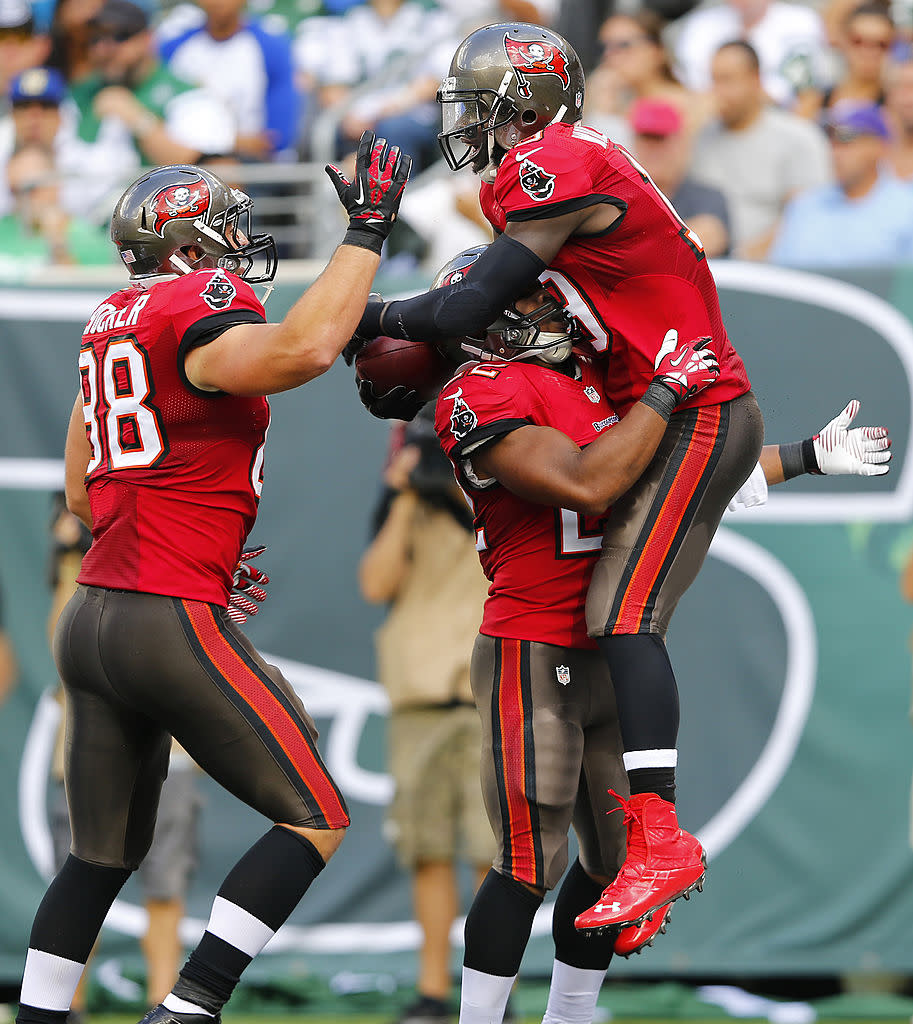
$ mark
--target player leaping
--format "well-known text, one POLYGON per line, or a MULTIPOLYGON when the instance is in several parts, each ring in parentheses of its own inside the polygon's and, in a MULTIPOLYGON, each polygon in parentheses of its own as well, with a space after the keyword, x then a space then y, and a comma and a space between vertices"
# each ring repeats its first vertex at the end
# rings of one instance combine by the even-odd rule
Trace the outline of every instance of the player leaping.
MULTIPOLYGON (((594 571, 587 607, 588 628, 607 660, 615 686, 630 789, 627 863, 605 894, 598 916, 581 915, 580 927, 633 922, 701 882, 703 851, 694 837, 679 828, 674 805, 679 693, 663 639, 674 607, 699 570, 726 504, 755 466, 762 444, 763 422, 744 367, 723 326, 716 288, 699 241, 629 153, 580 122, 585 80, 578 57, 562 37, 539 26, 513 23, 487 26, 470 34, 459 46, 437 97, 443 110, 442 148, 452 168, 469 164, 482 175, 480 199, 486 216, 499 235, 470 274, 457 284, 400 302, 369 302, 357 333, 363 338, 384 334, 433 341, 483 331, 507 305, 541 280, 567 306, 594 352, 610 354, 603 363, 606 397, 622 416, 645 396, 667 330, 673 326, 682 340, 707 336, 721 366, 718 380, 677 408, 656 454, 635 486, 613 508, 604 527, 602 555, 594 571)), ((409 402, 362 394, 370 409, 381 415, 409 414, 409 402)))
MULTIPOLYGON (((481 361, 466 364, 439 394, 435 426, 473 508, 479 556, 491 585, 471 664, 471 681, 483 728, 482 785, 499 850, 466 919, 460 1024, 497 1024, 518 971, 536 912, 546 891, 558 883, 568 862, 568 831, 573 823, 580 853, 561 883, 552 918, 555 955, 545 1024, 592 1022, 601 981, 613 954, 630 955, 651 942, 664 923, 666 907, 640 926, 602 928, 596 938, 579 933, 573 923, 618 871, 625 846, 621 814, 607 814, 606 790, 627 790, 611 676, 586 628, 584 605, 607 504, 625 493, 661 442, 672 406, 713 383, 703 352, 665 332, 666 348, 644 398, 620 421, 601 393, 601 376, 592 359, 571 353, 578 332, 568 313, 543 290, 519 300, 481 339, 464 342, 463 350, 481 361)), ((808 445, 815 471, 872 475, 887 472, 890 450, 885 428, 848 428, 859 404, 853 402, 808 445)), ((748 503, 755 503, 767 483, 781 482, 796 446, 766 445, 748 503)), ((457 269, 471 276, 482 247, 459 254, 437 277, 443 281, 457 269)))

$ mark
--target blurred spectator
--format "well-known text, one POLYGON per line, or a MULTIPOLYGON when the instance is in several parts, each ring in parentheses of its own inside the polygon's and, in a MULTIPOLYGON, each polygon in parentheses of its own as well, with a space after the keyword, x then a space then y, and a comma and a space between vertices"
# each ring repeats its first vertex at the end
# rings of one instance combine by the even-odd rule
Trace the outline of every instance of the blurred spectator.
POLYGON ((720 47, 712 62, 712 90, 719 117, 705 126, 696 143, 692 172, 696 180, 719 189, 726 198, 731 219, 733 256, 751 259, 764 258, 786 202, 799 191, 830 181, 831 171, 827 144, 821 129, 809 121, 770 105, 762 84, 757 54, 747 42, 733 42, 720 47))
POLYGON ((27 0, 0 0, 0 96, 6 97, 11 79, 26 69, 41 65, 46 59, 50 44, 46 35, 36 34, 30 8, 27 0))
MULTIPOLYGON (((12 153, 22 147, 36 145, 52 153, 55 167, 60 176, 60 203, 67 213, 93 221, 105 219, 110 210, 109 194, 121 185, 120 168, 136 163, 132 147, 123 147, 119 150, 85 143, 75 135, 76 114, 72 104, 66 97, 66 87, 60 72, 53 69, 40 67, 27 70, 12 80, 9 91, 10 114, 0 120, 0 168, 4 168, 12 153), (105 214, 96 218, 92 212, 106 207, 105 214)), ((0 215, 12 209, 12 198, 7 187, 5 172, 0 177, 0 215)))
POLYGON ((93 70, 89 52, 90 21, 102 6, 103 0, 59 0, 54 9, 50 28, 51 50, 47 63, 60 71, 68 82, 78 81, 88 76, 93 70))
POLYGON ((897 176, 906 181, 913 179, 913 59, 907 59, 890 66, 886 76, 886 99, 885 108, 892 131, 892 139, 887 152, 887 161, 897 176))
POLYGON ((234 150, 235 137, 231 114, 218 98, 179 78, 159 61, 145 11, 126 0, 107 0, 89 23, 89 48, 94 74, 72 85, 71 92, 79 109, 78 136, 84 141, 114 148, 132 146, 136 155, 117 170, 125 177, 139 159, 149 164, 196 163, 206 155, 228 154, 234 150))
POLYGON ((913 261, 913 190, 880 166, 885 156, 889 134, 883 114, 877 106, 842 105, 832 109, 827 123, 836 180, 834 184, 815 188, 797 197, 787 205, 780 230, 770 251, 771 262, 793 266, 843 266, 888 265, 913 261))
POLYGON ((413 173, 437 159, 440 113, 435 98, 441 79, 446 76, 459 36, 454 18, 443 10, 430 8, 418 0, 371 0, 353 8, 341 19, 313 19, 304 23, 295 44, 296 63, 308 87, 314 91, 321 110, 337 106, 341 119, 338 156, 352 150, 363 130, 370 128, 413 155, 413 173))
POLYGON ((639 8, 645 8, 654 12, 661 18, 667 21, 679 18, 696 6, 697 0, 649 0, 642 4, 617 4, 610 0, 560 0, 557 13, 550 25, 569 41, 576 51, 586 72, 590 72, 600 61, 602 54, 598 33, 600 27, 614 10, 630 13, 639 8))
POLYGON ((624 145, 629 136, 628 113, 633 102, 641 98, 659 99, 676 105, 685 117, 687 130, 692 134, 710 113, 707 100, 684 87, 673 72, 671 56, 665 47, 662 37, 663 22, 654 12, 644 9, 635 14, 618 14, 610 16, 601 26, 599 34, 603 55, 599 64, 587 79, 584 118, 587 124, 597 128, 624 145))
POLYGON ((710 258, 728 255, 730 244, 729 214, 725 198, 719 190, 696 182, 687 174, 691 156, 691 141, 684 128, 684 119, 678 107, 663 100, 643 98, 635 103, 629 114, 633 134, 632 152, 692 231, 699 237, 705 253, 710 258))
POLYGON ((386 829, 402 863, 413 875, 414 912, 422 933, 416 1001, 403 1014, 400 1024, 446 1024, 450 1019, 450 932, 460 903, 455 864, 463 858, 476 869, 478 883, 485 877, 495 850, 483 802, 478 763, 483 736, 469 681, 469 663, 488 587, 477 561, 472 515, 439 446, 433 425, 434 402, 429 404, 410 425, 394 429, 394 450, 384 476, 386 486, 377 512, 376 535, 360 561, 359 580, 363 596, 372 603, 390 602, 389 614, 376 637, 378 676, 390 698, 388 750, 395 791, 386 829))
POLYGON ((810 6, 778 0, 725 0, 720 5, 698 9, 682 19, 675 49, 678 64, 684 83, 696 91, 705 91, 710 85, 712 60, 719 47, 732 40, 745 40, 751 44, 759 56, 764 89, 776 104, 789 105, 798 91, 807 88, 814 79, 815 68, 822 60, 826 45, 823 24, 817 12, 810 6))
POLYGON ((806 89, 800 95, 795 111, 804 116, 816 118, 821 112, 842 101, 882 105, 885 99, 883 81, 888 60, 895 33, 893 22, 886 8, 877 2, 867 2, 851 11, 842 26, 838 46, 843 58, 843 73, 833 85, 823 89, 806 89))
POLYGON ((553 26, 560 7, 560 0, 436 0, 437 6, 449 12, 457 24, 459 34, 465 35, 480 26, 495 22, 523 22, 553 26))
POLYGON ((276 154, 295 147, 299 113, 299 98, 295 87, 290 38, 285 32, 271 31, 258 19, 242 17, 246 0, 198 0, 205 14, 205 23, 188 29, 162 42, 161 53, 172 72, 184 80, 203 86, 222 99, 235 116, 237 123, 236 153, 244 158, 257 161, 272 160, 276 154))
POLYGON ((13 211, 0 219, 0 275, 16 277, 26 275, 33 270, 53 264, 76 264, 85 265, 113 263, 114 250, 105 232, 82 219, 70 216, 61 206, 59 181, 60 175, 49 150, 36 145, 28 145, 19 150, 7 161, 6 172, 7 184, 13 199, 13 211))

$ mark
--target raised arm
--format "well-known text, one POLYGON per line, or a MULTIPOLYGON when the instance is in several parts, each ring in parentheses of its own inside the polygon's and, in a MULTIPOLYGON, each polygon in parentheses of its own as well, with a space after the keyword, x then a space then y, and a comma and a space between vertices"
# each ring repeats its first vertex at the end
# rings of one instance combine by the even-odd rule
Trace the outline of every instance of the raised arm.
POLYGON ((328 369, 354 333, 365 307, 384 240, 393 227, 412 159, 366 131, 357 151, 354 182, 349 182, 335 166, 326 169, 350 218, 350 228, 325 269, 279 324, 245 323, 230 326, 213 341, 189 351, 185 359, 185 370, 191 383, 202 390, 226 392, 237 395, 265 395, 287 390, 317 377, 328 369))

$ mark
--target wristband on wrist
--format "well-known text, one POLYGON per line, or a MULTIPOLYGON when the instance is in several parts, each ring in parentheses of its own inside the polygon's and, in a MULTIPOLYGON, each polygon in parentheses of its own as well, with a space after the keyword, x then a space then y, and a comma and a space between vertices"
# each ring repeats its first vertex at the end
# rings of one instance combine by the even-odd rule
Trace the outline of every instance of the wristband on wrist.
POLYGON ((668 421, 674 411, 677 404, 677 397, 673 390, 660 380, 654 378, 651 382, 640 401, 662 416, 664 420, 668 421))
POLYGON ((814 441, 811 437, 803 441, 779 445, 779 454, 785 481, 804 474, 822 475, 814 450, 814 441))
POLYGON ((367 249, 379 255, 381 254, 384 238, 376 232, 369 229, 360 228, 353 225, 350 225, 345 234, 341 244, 355 246, 361 248, 367 249))

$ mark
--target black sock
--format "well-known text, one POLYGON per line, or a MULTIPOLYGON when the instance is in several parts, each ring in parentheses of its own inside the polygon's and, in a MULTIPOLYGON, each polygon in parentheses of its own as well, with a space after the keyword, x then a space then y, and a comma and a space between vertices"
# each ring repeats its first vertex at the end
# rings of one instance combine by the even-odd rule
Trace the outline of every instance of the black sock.
MULTIPOLYGON (((108 910, 130 875, 130 870, 93 864, 79 859, 70 854, 48 888, 37 910, 29 938, 29 949, 79 964, 86 963, 108 910)), ((23 980, 23 991, 30 994, 31 1003, 21 1003, 17 1019, 20 1024, 63 1024, 68 1011, 52 1010, 40 1005, 45 996, 54 1006, 65 1000, 66 982, 61 983, 54 966, 30 957, 23 980)))
POLYGON ((544 897, 532 892, 519 882, 491 869, 479 888, 466 919, 464 934, 464 966, 482 973, 504 977, 512 977, 518 973, 523 954, 529 939, 534 917, 544 897))
MULTIPOLYGON (((623 745, 627 755, 642 751, 672 751, 676 747, 680 716, 678 692, 674 673, 662 638, 655 634, 605 636, 598 638, 598 644, 609 666, 615 691, 623 745)), ((675 764, 654 766, 628 767, 628 776, 631 794, 653 792, 673 803, 675 799, 675 764)))
POLYGON ((274 934, 297 906, 307 889, 325 865, 322 856, 307 838, 289 829, 276 825, 246 853, 227 876, 218 894, 227 905, 229 915, 220 928, 221 935, 213 931, 215 912, 205 933, 183 968, 173 991, 176 996, 202 1007, 211 1013, 219 1012, 237 984, 243 971, 270 936, 266 936, 251 953, 250 934, 244 930, 243 918, 238 924, 232 918, 232 910, 240 908, 274 934))
POLYGON ((575 860, 566 874, 557 895, 552 918, 552 934, 555 946, 555 959, 572 967, 589 970, 606 970, 613 956, 616 933, 612 930, 604 934, 591 936, 576 929, 574 922, 577 915, 593 906, 602 894, 603 886, 589 877, 581 866, 579 860, 575 860))
POLYGON ((632 796, 637 793, 654 793, 671 803, 675 803, 675 768, 669 767, 665 768, 652 768, 634 769, 627 772, 629 783, 630 792, 632 796))

